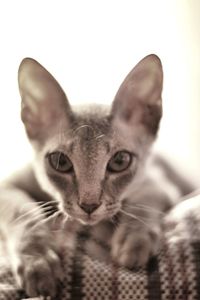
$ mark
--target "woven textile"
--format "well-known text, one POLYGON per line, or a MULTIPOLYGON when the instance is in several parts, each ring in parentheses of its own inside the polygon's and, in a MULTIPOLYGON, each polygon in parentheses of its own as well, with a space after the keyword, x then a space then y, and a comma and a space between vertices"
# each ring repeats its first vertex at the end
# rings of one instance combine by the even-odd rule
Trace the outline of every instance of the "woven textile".
MULTIPOLYGON (((99 300, 103 299, 108 300, 143 300, 147 299, 152 300, 187 300, 200 299, 200 241, 198 241, 200 226, 200 221, 194 218, 183 220, 185 233, 182 238, 177 239, 173 238, 171 233, 169 236, 169 227, 163 238, 161 250, 158 256, 151 259, 146 268, 131 271, 126 269, 118 268, 114 265, 93 260, 84 253, 84 245, 82 236, 74 251, 66 249, 65 258, 63 262, 65 270, 65 278, 60 286, 58 295, 56 297, 57 300, 99 300)), ((4 258, 0 258, 0 300, 7 300, 26 299, 28 298, 23 291, 18 291, 10 270, 8 261, 4 258)))

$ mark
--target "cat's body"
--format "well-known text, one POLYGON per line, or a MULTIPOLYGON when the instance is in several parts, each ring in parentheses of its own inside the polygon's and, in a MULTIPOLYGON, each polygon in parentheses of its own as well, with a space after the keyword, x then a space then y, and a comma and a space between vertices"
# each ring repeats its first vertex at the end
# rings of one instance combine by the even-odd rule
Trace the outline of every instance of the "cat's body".
MULTIPOLYGON (((110 250, 106 259, 112 259, 118 264, 125 267, 141 266, 147 262, 150 256, 155 254, 158 250, 162 216, 171 207, 181 194, 181 190, 177 187, 166 185, 166 177, 162 184, 161 178, 155 179, 148 164, 150 147, 156 136, 161 115, 162 68, 159 60, 156 56, 152 55, 142 60, 129 74, 120 88, 110 109, 96 106, 86 109, 78 110, 71 108, 61 88, 52 76, 40 65, 31 59, 27 59, 22 62, 19 72, 19 83, 22 100, 22 119, 26 127, 27 133, 36 153, 34 163, 1 185, 0 191, 1 195, 0 202, 0 228, 1 234, 7 245, 7 251, 12 257, 13 269, 30 296, 41 294, 55 294, 56 282, 62 275, 59 256, 62 246, 73 244, 73 237, 78 230, 90 230, 92 235, 106 244, 110 250), (55 231, 60 222, 65 226, 59 230, 55 231)), ((95 245, 88 244, 87 250, 88 254, 97 258, 102 258, 95 245)))

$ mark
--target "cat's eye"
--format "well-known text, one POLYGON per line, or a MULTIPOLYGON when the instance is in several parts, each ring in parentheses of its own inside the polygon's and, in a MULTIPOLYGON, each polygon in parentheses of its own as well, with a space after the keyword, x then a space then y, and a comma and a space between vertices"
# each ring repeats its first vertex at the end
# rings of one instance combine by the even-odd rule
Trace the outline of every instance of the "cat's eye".
POLYGON ((127 169, 130 165, 132 161, 132 154, 127 151, 120 151, 116 153, 115 154, 110 160, 108 163, 107 168, 108 171, 113 172, 121 172, 127 169))
POLYGON ((68 157, 63 153, 58 151, 56 152, 51 153, 47 155, 49 163, 50 164, 52 168, 59 172, 66 173, 71 172, 73 170, 73 166, 72 163, 68 157))

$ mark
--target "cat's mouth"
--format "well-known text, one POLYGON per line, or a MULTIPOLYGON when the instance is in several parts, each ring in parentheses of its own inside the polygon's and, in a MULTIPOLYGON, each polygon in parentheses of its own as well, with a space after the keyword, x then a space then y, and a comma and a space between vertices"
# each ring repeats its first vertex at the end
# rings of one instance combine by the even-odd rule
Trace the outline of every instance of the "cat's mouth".
POLYGON ((85 225, 94 225, 98 223, 102 220, 102 218, 95 216, 87 214, 88 215, 79 216, 75 218, 82 224, 85 225))
POLYGON ((101 205, 95 212, 91 213, 87 213, 83 211, 77 206, 74 208, 70 210, 66 211, 69 218, 76 220, 80 223, 84 225, 95 225, 106 219, 110 219, 116 215, 119 211, 121 206, 120 203, 118 203, 114 205, 110 205, 104 206, 106 205, 101 205))
POLYGON ((77 220, 82 224, 85 225, 91 225, 89 226, 95 225, 106 219, 110 219, 116 215, 118 211, 119 210, 113 210, 115 211, 105 213, 103 214, 92 214, 76 215, 75 218, 77 220))

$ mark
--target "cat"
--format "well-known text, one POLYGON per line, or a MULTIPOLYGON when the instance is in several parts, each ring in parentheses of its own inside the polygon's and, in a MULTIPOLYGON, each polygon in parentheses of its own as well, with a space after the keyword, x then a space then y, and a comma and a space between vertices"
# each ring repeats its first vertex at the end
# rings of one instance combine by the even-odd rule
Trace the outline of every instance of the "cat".
MULTIPOLYGON (((162 96, 163 74, 161 62, 157 55, 152 54, 141 60, 128 75, 121 85, 115 97, 111 107, 93 105, 82 107, 72 107, 60 85, 48 71, 34 59, 26 58, 20 64, 18 76, 20 93, 22 101, 21 108, 21 117, 31 144, 35 152, 35 158, 33 163, 1 184, 0 191, 0 225, 1 239, 6 243, 6 251, 11 258, 12 268, 18 282, 26 291, 29 296, 48 295, 54 296, 56 292, 57 281, 62 278, 63 272, 60 261, 60 241, 68 240, 69 246, 76 231, 89 227, 92 233, 110 246, 109 258, 120 266, 129 268, 145 265, 151 256, 157 254, 162 230, 162 218, 182 192, 177 188, 170 190, 168 186, 162 184, 161 177, 156 181, 148 174, 150 169, 149 163, 151 155, 151 147, 156 138, 162 113, 162 96), (47 220, 55 219, 54 225, 64 222, 63 230, 53 231, 47 220)), ((88 245, 87 252, 92 256, 99 256, 95 249, 88 245)))

